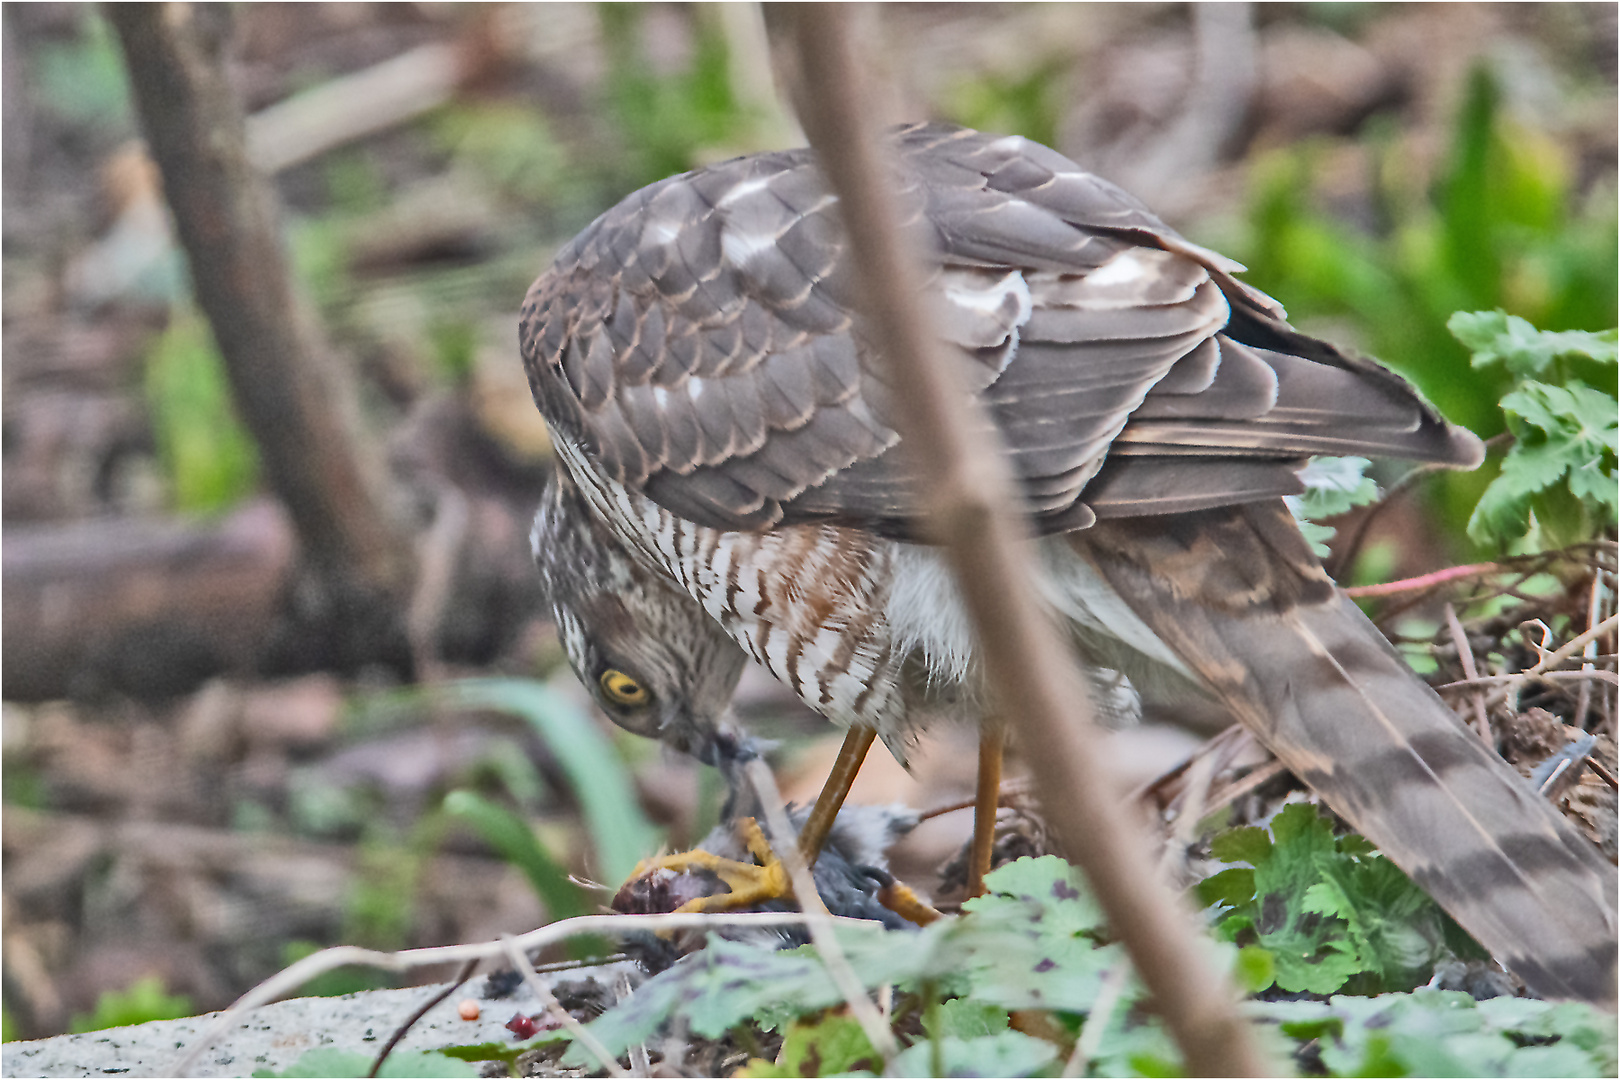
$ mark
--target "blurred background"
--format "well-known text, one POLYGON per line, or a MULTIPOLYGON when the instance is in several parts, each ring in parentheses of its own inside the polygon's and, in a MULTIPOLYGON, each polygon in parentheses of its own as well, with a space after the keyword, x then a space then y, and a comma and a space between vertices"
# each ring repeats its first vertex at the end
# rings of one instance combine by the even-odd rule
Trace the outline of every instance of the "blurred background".
MULTIPOLYGON (((286 248, 334 369, 356 388, 362 449, 378 459, 393 523, 416 563, 399 616, 408 647, 328 655, 296 528, 269 488, 174 243, 161 182, 142 148, 118 41, 95 5, 7 3, 3 10, 3 654, 4 1038, 25 1038, 220 1007, 288 961, 336 941, 388 949, 487 938, 602 905, 607 896, 568 879, 616 885, 640 856, 703 836, 720 796, 712 776, 598 717, 563 665, 525 545, 551 454, 517 357, 517 305, 556 247, 628 192, 673 172, 802 140, 775 93, 766 23, 757 4, 239 4, 220 9, 231 88, 247 118, 250 153, 279 195, 286 248)), ((1444 324, 1453 311, 1503 308, 1545 329, 1603 329, 1616 324, 1616 7, 1612 4, 1145 4, 875 4, 858 15, 895 119, 936 118, 1037 139, 1130 190, 1191 239, 1240 259, 1304 329, 1375 354, 1412 377, 1456 422, 1496 435, 1504 380, 1475 370, 1444 324)), ((1462 528, 1493 467, 1443 478, 1383 515, 1344 578, 1376 582, 1490 554, 1470 547, 1462 528)), ((749 673, 738 706, 775 751, 789 797, 813 797, 838 735, 759 673, 749 673)), ((945 732, 923 747, 914 778, 875 754, 854 797, 938 808, 971 793, 971 738, 945 732)), ((957 813, 924 824, 896 866, 922 885, 968 829, 957 813)), ((1121 738, 1122 770, 1144 781, 1179 760, 1191 738, 1148 731, 1121 738)), ((338 972, 314 991, 387 985, 378 975, 338 972)), ((1613 392, 1612 368, 1587 379, 1613 392)))

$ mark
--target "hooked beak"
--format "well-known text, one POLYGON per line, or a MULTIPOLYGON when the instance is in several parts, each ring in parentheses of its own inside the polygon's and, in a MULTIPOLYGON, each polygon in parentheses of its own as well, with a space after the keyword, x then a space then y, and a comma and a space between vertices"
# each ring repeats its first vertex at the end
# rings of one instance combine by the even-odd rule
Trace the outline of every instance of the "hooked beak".
POLYGON ((705 764, 722 768, 758 755, 756 744, 735 726, 728 717, 714 728, 711 734, 692 750, 694 755, 705 764))

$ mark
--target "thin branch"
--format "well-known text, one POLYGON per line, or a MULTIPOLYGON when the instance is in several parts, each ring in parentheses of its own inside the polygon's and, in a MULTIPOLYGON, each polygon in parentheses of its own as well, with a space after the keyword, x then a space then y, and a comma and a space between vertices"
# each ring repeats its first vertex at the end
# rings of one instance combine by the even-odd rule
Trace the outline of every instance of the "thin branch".
MULTIPOLYGON (((1610 617, 1568 642, 1558 650, 1547 655, 1533 667, 1517 674, 1516 678, 1580 676, 1585 673, 1575 672, 1566 673, 1549 671, 1583 648, 1587 642, 1596 640, 1613 631, 1620 622, 1620 615, 1610 617)), ((1490 695, 1486 703, 1488 707, 1506 697, 1512 687, 1506 687, 1490 695)), ((1594 675, 1610 675, 1606 672, 1593 672, 1594 675)))
MULTIPOLYGON (((1459 656, 1466 682, 1477 680, 1479 675, 1472 649, 1453 605, 1448 602, 1444 607, 1448 628, 1459 656)), ((1482 697, 1476 693, 1469 696, 1474 716, 1476 733, 1487 746, 1493 746, 1494 741, 1482 697)))
POLYGON ((1509 568, 1497 563, 1483 563, 1452 567, 1416 577, 1380 584, 1344 588, 1344 592, 1353 598, 1372 598, 1428 589, 1462 578, 1482 576, 1507 570, 1509 568))
POLYGON ((466 982, 478 965, 479 961, 474 959, 465 963, 454 981, 422 1003, 404 1022, 399 1025, 380 1050, 366 1075, 369 1079, 377 1077, 381 1067, 396 1045, 423 1016, 434 1007, 446 999, 466 982))
POLYGON ((794 27, 798 113, 839 203, 859 286, 863 333, 888 371, 888 384, 906 388, 895 400, 895 421, 919 478, 915 495, 925 512, 929 539, 942 545, 977 633, 977 647, 998 711, 1017 727, 1030 758, 1044 809, 1066 853, 1080 864, 1175 1038, 1191 1075, 1257 1075, 1270 1072, 1237 1008, 1237 994, 1204 959, 1190 914, 1153 876, 1149 845, 1100 765, 1089 693, 1030 580, 1024 532, 1005 493, 1015 490, 1004 456, 972 419, 972 398, 933 353, 940 347, 922 319, 922 277, 898 230, 893 195, 872 122, 874 96, 863 87, 864 72, 855 58, 844 4, 784 4, 794 27))
POLYGON ((344 661, 378 660, 381 641, 404 666, 408 659, 398 609, 414 564, 395 516, 380 459, 360 435, 357 391, 346 371, 332 361, 309 306, 294 285, 273 188, 250 164, 243 113, 225 74, 223 52, 230 13, 224 5, 114 3, 103 8, 122 45, 134 103, 189 263, 195 296, 213 331, 238 410, 260 453, 268 482, 288 508, 317 588, 314 593, 342 627, 334 646, 344 661))
MULTIPOLYGON (((321 974, 349 965, 369 966, 396 973, 441 964, 504 957, 507 943, 498 941, 433 947, 391 952, 344 946, 326 949, 299 960, 253 988, 213 1019, 175 1064, 173 1075, 187 1076, 210 1046, 251 1010, 284 997, 321 974)), ((696 913, 590 915, 561 920, 511 939, 519 949, 539 949, 580 935, 625 935, 677 930, 741 927, 759 928, 804 925, 807 916, 798 912, 751 912, 718 914, 696 913)), ((864 921, 833 916, 835 920, 864 926, 864 921)))
MULTIPOLYGON (((1434 686, 1437 691, 1467 689, 1494 686, 1507 688, 1533 680, 1581 682, 1601 682, 1620 686, 1620 676, 1608 671, 1592 669, 1577 670, 1524 671, 1516 673, 1474 677, 1434 686)), ((1504 692, 1492 696, 1492 703, 1506 696, 1504 692)))

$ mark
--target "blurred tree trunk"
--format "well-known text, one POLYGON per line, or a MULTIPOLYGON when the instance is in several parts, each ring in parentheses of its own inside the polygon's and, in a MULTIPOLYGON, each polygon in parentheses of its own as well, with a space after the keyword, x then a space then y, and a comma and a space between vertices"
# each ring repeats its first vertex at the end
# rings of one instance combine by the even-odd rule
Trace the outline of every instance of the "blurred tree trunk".
POLYGON ((294 592, 297 622, 307 625, 332 665, 345 668, 380 661, 408 670, 410 663, 404 618, 414 567, 405 532, 394 518, 382 468, 360 436, 355 389, 346 370, 330 355, 311 312, 294 287, 283 245, 275 193, 249 162, 242 110, 225 76, 223 56, 231 22, 228 5, 106 4, 105 11, 122 45, 137 111, 152 157, 159 166, 181 244, 188 255, 195 295, 213 330, 241 417, 256 441, 270 486, 286 506, 300 542, 302 579, 294 592))

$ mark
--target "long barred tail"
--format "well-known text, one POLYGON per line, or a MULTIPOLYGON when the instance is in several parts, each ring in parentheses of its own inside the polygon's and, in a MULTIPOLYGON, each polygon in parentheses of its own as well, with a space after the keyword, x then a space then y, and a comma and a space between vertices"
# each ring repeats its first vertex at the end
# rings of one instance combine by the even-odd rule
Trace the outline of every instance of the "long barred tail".
POLYGON ((1072 537, 1075 547, 1212 692, 1296 774, 1419 883, 1492 954, 1542 997, 1583 999, 1613 1008, 1616 1000, 1616 870, 1543 798, 1464 726, 1322 571, 1279 500, 1198 513, 1101 523, 1072 537))

